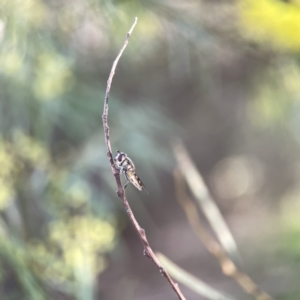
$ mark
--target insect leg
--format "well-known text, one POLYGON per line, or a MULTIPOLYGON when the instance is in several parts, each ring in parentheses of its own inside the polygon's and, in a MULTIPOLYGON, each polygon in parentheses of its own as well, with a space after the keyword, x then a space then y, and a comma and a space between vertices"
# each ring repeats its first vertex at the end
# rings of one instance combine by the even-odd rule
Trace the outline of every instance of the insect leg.
POLYGON ((125 190, 127 186, 130 182, 127 182, 123 187, 124 191, 125 190))
POLYGON ((120 166, 119 171, 120 174, 124 174, 126 170, 126 168, 122 166, 120 166))
POLYGON ((125 177, 127 181, 125 185, 123 187, 124 191, 125 190, 127 186, 130 182, 130 181, 125 171, 124 173, 125 177))

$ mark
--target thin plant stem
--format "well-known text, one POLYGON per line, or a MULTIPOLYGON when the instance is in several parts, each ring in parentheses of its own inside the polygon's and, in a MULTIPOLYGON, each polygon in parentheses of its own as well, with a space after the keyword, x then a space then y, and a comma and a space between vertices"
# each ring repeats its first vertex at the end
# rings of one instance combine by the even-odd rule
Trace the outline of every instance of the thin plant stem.
POLYGON ((167 280, 177 295, 180 300, 186 300, 181 291, 177 283, 172 280, 168 273, 165 269, 161 264, 151 248, 147 239, 144 229, 140 227, 133 213, 127 200, 125 192, 121 183, 119 172, 116 168, 114 162, 112 153, 108 123, 108 108, 109 110, 108 100, 113 78, 118 62, 122 55, 128 43, 133 30, 137 23, 137 17, 136 17, 133 24, 127 34, 123 45, 112 66, 111 71, 108 78, 106 91, 104 103, 104 108, 102 117, 105 139, 107 150, 107 154, 110 164, 113 175, 114 175, 118 190, 117 191, 117 195, 121 200, 128 215, 130 220, 131 221, 139 236, 144 248, 144 255, 151 259, 153 263, 157 266, 160 272, 167 280))

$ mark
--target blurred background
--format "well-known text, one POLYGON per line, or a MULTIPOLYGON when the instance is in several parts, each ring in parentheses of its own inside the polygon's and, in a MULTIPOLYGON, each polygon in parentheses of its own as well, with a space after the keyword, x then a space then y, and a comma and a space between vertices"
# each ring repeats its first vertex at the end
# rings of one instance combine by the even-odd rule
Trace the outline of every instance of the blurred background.
MULTIPOLYGON (((0 244, 0 298, 4 300, 77 299, 131 300, 176 299, 176 295, 154 265, 143 254, 143 247, 116 193, 116 185, 107 159, 101 118, 107 78, 114 60, 135 17, 140 18, 128 46, 118 65, 110 96, 109 122, 113 151, 119 149, 127 153, 135 163, 137 171, 151 194, 141 193, 131 185, 127 189, 127 196, 138 221, 146 231, 152 248, 163 253, 183 268, 211 286, 241 300, 252 299, 231 279, 223 275, 219 265, 194 234, 176 198, 173 174, 176 163, 171 144, 173 138, 178 137, 182 139, 229 226, 236 241, 245 271, 265 290, 278 300, 298 300, 300 296, 300 217, 300 0, 260 0, 144 1, 58 0, 0 0, 0 7, 0 244)), ((203 298, 181 284, 183 294, 190 300, 203 298)))

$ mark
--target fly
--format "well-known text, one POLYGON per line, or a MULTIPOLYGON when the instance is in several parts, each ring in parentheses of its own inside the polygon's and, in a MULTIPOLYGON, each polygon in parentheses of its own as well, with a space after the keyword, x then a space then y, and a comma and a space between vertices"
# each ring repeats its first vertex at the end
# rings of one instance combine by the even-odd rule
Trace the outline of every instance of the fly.
POLYGON ((148 192, 141 180, 137 175, 136 173, 134 164, 132 160, 128 157, 126 153, 118 151, 117 149, 117 154, 114 159, 114 162, 116 167, 119 171, 120 174, 124 174, 127 181, 127 182, 124 186, 124 190, 130 182, 131 183, 138 189, 138 190, 148 192))

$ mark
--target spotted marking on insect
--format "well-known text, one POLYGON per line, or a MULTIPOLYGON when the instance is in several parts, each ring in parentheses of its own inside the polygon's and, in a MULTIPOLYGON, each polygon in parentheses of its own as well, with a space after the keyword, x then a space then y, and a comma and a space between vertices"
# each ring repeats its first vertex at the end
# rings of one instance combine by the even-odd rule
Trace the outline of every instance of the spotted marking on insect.
POLYGON ((117 149, 117 154, 114 159, 114 162, 116 167, 119 171, 120 174, 124 174, 125 178, 126 178, 127 182, 124 186, 124 190, 130 182, 131 183, 139 190, 142 191, 149 193, 145 187, 145 186, 141 180, 136 173, 134 164, 132 160, 128 157, 126 153, 118 151, 117 149))

